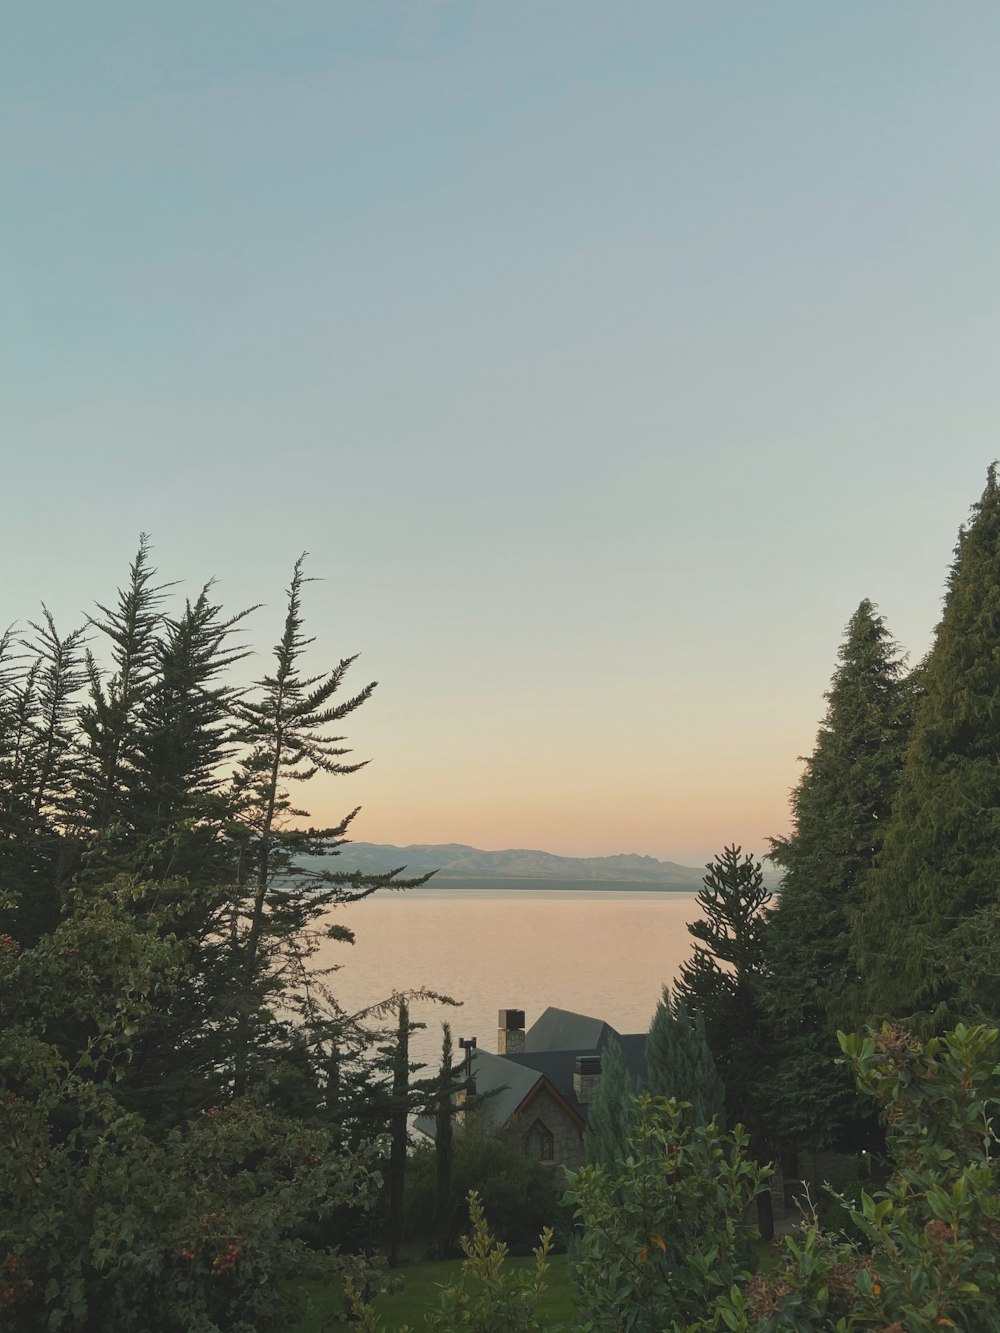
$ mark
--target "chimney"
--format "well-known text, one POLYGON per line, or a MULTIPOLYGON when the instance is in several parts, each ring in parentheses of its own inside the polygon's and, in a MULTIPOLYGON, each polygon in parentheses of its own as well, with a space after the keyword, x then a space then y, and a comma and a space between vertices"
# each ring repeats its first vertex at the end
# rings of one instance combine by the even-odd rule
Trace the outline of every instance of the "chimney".
POLYGON ((497 1053, 501 1055, 513 1055, 525 1053, 525 1011, 514 1009, 499 1010, 497 1053))
POLYGON ((573 1084, 574 1093, 578 1102, 582 1105, 588 1105, 591 1101, 601 1074, 601 1055, 584 1055, 576 1057, 573 1084))

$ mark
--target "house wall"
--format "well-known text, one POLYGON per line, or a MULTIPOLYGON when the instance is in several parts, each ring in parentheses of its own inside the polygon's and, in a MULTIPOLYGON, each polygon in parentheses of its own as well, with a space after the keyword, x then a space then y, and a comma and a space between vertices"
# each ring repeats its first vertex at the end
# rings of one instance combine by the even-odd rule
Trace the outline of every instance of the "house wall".
POLYGON ((532 1126, 536 1120, 540 1121, 553 1136, 554 1142, 553 1164, 575 1169, 584 1164, 583 1136, 578 1124, 543 1086, 530 1100, 517 1116, 513 1117, 512 1128, 522 1146, 522 1150, 526 1152, 526 1140, 532 1126))

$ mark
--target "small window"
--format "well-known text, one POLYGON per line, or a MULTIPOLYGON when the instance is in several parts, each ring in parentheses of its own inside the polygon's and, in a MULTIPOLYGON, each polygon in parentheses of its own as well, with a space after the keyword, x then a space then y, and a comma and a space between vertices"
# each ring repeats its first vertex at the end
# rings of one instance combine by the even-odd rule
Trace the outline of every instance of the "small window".
POLYGON ((526 1141, 527 1155, 537 1160, 546 1161, 554 1161, 554 1136, 540 1120, 536 1120, 529 1131, 526 1141))

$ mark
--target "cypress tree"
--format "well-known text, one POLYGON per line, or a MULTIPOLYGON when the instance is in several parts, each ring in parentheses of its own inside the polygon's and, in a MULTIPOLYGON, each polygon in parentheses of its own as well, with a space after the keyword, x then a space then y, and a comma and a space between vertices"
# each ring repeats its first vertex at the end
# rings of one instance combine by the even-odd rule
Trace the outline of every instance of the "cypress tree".
POLYGON ((876 1017, 911 1018, 935 1030, 953 1014, 957 1004, 973 1003, 990 1017, 1000 1016, 1000 980, 993 969, 975 975, 995 937, 1000 867, 1000 493, 995 464, 989 468, 986 486, 967 526, 960 533, 948 582, 942 617, 922 672, 922 688, 912 736, 879 863, 870 876, 853 927, 853 947, 866 984, 868 1009, 876 1017))
POLYGON ((410 1108, 409 1097, 409 1039, 411 1028, 408 1003, 401 999, 399 1003, 396 1042, 391 1057, 392 1066, 391 1073, 390 1147, 388 1164, 387 1247, 389 1262, 395 1264, 402 1232, 407 1146, 407 1116, 410 1108))
POLYGON ((872 1122, 847 1072, 837 1059, 837 1028, 852 1029, 863 1017, 856 970, 849 956, 849 917, 860 901, 863 878, 880 852, 902 766, 912 719, 912 688, 895 645, 870 600, 863 600, 848 623, 815 748, 791 797, 792 829, 787 838, 771 839, 770 858, 784 870, 780 896, 768 919, 763 995, 776 1062, 768 1081, 769 1119, 779 1138, 818 1149, 869 1135, 872 1122))
POLYGON ((604 1166, 613 1173, 622 1159, 630 1136, 636 1122, 633 1099, 640 1090, 637 1082, 627 1069, 621 1047, 614 1037, 610 1037, 601 1050, 601 1071, 588 1111, 588 1122, 584 1137, 584 1145, 588 1164, 604 1166))
POLYGON ((707 1042, 703 1014, 689 1012, 683 1000, 671 997, 665 985, 646 1038, 646 1085, 649 1093, 691 1103, 687 1118, 690 1124, 707 1124, 716 1116, 723 1116, 725 1090, 707 1042))
POLYGON ((453 1216, 451 1189, 454 1152, 453 1147, 453 1128, 455 1078, 453 1067, 453 1047, 450 1023, 443 1023, 442 1051, 435 1108, 435 1188, 434 1221, 435 1248, 439 1257, 443 1257, 450 1247, 453 1216))
MULTIPOLYGON (((156 571, 149 563, 149 539, 142 533, 126 587, 120 590, 114 607, 97 604, 102 618, 91 618, 90 625, 110 640, 112 672, 107 678, 94 654, 87 652, 88 702, 80 709, 79 720, 85 739, 78 793, 81 802, 79 821, 89 837, 107 836, 113 844, 124 831, 118 821, 126 821, 127 772, 134 761, 139 731, 139 715, 155 676, 158 636, 161 624, 160 604, 168 585, 154 586, 156 571)), ((113 858, 110 847, 104 857, 113 858)))
POLYGON ((180 617, 164 616, 154 647, 155 670, 138 714, 132 764, 124 778, 128 823, 136 835, 136 868, 144 876, 160 880, 172 876, 224 879, 229 871, 221 867, 223 831, 234 813, 226 788, 225 768, 234 755, 234 711, 240 691, 219 679, 249 653, 230 644, 232 634, 254 607, 227 618, 209 598, 210 584, 205 586, 193 603, 188 600, 180 617))

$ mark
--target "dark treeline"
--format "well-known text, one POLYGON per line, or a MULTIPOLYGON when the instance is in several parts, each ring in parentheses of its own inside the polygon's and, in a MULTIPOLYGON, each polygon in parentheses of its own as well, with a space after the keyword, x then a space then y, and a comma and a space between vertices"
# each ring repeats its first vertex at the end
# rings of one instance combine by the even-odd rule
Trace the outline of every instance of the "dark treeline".
POLYGON ((680 976, 677 994, 704 1019, 707 1040, 726 1086, 726 1113, 751 1127, 754 1146, 762 1154, 809 1149, 877 1147, 883 1136, 837 1053, 836 1033, 890 1020, 923 1037, 959 1021, 1000 1022, 1000 626, 1000 488, 991 466, 985 490, 959 537, 939 625, 930 652, 911 672, 871 600, 862 601, 847 624, 817 741, 791 798, 792 826, 788 836, 771 840, 770 858, 784 871, 780 891, 772 901, 761 885, 759 864, 729 847, 711 867, 700 897, 707 919, 691 926, 696 950, 680 976))
POLYGON ((80 626, 65 632, 48 612, 3 636, 0 657, 0 900, 3 1117, 9 1138, 0 1227, 14 1270, 0 1276, 0 1305, 13 1304, 25 1329, 57 1319, 79 1328, 195 1327, 220 1302, 227 1274, 240 1277, 229 1315, 278 1320, 283 1298, 277 1281, 307 1241, 365 1242, 381 1227, 377 1135, 387 1129, 402 1137, 415 1094, 399 1061, 398 1027, 409 1028, 405 997, 392 995, 365 1016, 343 1013, 315 956, 322 941, 351 939, 330 917, 331 906, 419 880, 339 871, 335 862, 356 810, 331 827, 311 827, 296 791, 318 774, 347 775, 358 769, 342 736, 342 722, 370 698, 375 683, 345 689, 353 657, 318 671, 306 664, 310 645, 303 626, 303 560, 292 571, 282 632, 264 674, 247 688, 232 682, 248 656, 244 635, 253 608, 230 615, 217 604, 211 584, 173 610, 170 585, 159 583, 143 538, 124 587, 80 626))

